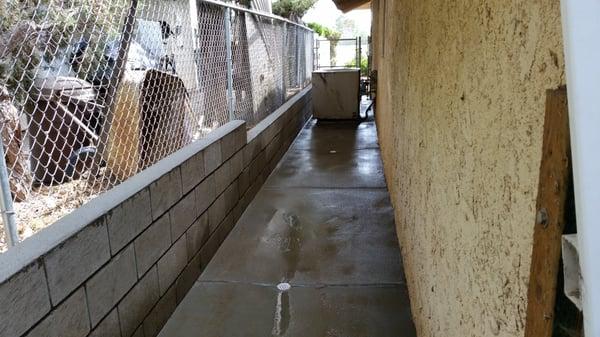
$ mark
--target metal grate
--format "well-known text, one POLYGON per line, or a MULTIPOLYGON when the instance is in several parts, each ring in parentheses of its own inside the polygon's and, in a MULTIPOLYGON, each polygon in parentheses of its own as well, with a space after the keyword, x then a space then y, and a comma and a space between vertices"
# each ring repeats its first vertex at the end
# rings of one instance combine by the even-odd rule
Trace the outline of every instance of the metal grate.
POLYGON ((3 222, 9 235, 0 236, 0 247, 17 242, 168 155, 233 119, 244 119, 250 128, 277 108, 294 93, 309 84, 311 75, 313 32, 305 27, 277 17, 213 1, 163 0, 5 0, 0 5, 0 111, 2 115, 1 131, 5 166, 0 159, 0 180, 3 222))

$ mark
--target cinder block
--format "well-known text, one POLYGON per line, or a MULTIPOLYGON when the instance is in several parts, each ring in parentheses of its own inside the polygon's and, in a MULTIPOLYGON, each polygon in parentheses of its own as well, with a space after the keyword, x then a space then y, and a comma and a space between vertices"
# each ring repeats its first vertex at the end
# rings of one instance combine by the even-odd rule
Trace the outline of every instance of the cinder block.
POLYGON ((20 336, 41 319, 44 315, 50 311, 51 305, 45 276, 42 263, 38 261, 36 261, 0 285, 0 336, 5 337, 20 336))
POLYGON ((172 240, 177 240, 192 224, 196 218, 199 214, 197 208, 196 197, 193 191, 189 193, 182 199, 169 211, 170 215, 171 223, 171 234, 172 240))
POLYGON ((236 178, 240 175, 244 167, 243 162, 243 151, 239 151, 235 154, 234 154, 230 160, 230 174, 231 180, 235 179, 236 178))
POLYGON ((143 325, 140 325, 137 329, 132 336, 133 337, 145 337, 144 332, 143 325))
POLYGON ((230 160, 228 160, 221 165, 214 173, 215 180, 216 194, 218 195, 222 193, 227 187, 230 183, 231 179, 230 160))
POLYGON ((236 140, 236 145, 237 143, 239 147, 235 150, 237 151, 247 144, 247 126, 245 122, 244 124, 239 127, 234 131, 236 140))
POLYGON ((30 337, 52 337, 56 336, 65 337, 85 337, 90 330, 90 326, 84 289, 81 287, 74 293, 56 308, 42 321, 25 336, 30 337))
POLYGON ((182 272, 187 263, 187 250, 186 237, 184 234, 179 240, 175 242, 163 257, 157 263, 159 285, 160 295, 164 294, 173 283, 181 272, 182 272))
POLYGON ((244 162, 244 166, 248 166, 252 160, 256 157, 263 147, 261 142, 262 138, 258 136, 259 137, 256 137, 245 146, 243 150, 244 162))
POLYGON ((203 180, 205 176, 204 161, 204 156, 202 150, 194 155, 186 161, 181 165, 181 174, 183 193, 184 194, 188 193, 191 190, 203 180))
POLYGON ((272 140, 279 131, 279 128, 277 127, 276 122, 274 122, 265 129, 263 133, 263 146, 271 142, 272 140))
POLYGON ((205 212, 201 217, 197 219, 194 223, 188 230, 186 234, 187 249, 187 253, 188 259, 192 259, 200 249, 202 245, 206 242, 208 238, 210 233, 208 220, 209 220, 208 212, 205 212))
POLYGON ((191 260, 190 262, 184 269, 177 279, 175 284, 176 290, 177 303, 180 303, 196 281, 200 275, 203 269, 203 265, 201 265, 201 255, 199 251, 191 260))
POLYGON ((119 320, 118 315, 116 307, 105 317, 91 333, 88 337, 120 337, 121 335, 119 324, 119 320))
POLYGON ((224 240, 235 224, 233 213, 229 213, 223 220, 214 230, 208 240, 206 244, 204 244, 200 251, 200 262, 202 266, 206 266, 212 258, 224 240))
POLYGON ((165 214, 155 222, 135 240, 134 244, 138 276, 143 275, 158 259, 171 246, 169 214, 165 214))
POLYGON ((196 188, 194 192, 196 195, 196 202, 197 212, 201 214, 212 204, 216 197, 215 179, 214 175, 210 175, 199 185, 196 188))
POLYGON ((250 183, 249 168, 247 167, 242 170, 242 171, 239 176, 238 181, 238 187, 241 195, 242 194, 243 195, 249 187, 250 183))
POLYGON ((136 282, 138 278, 137 277, 135 256, 133 244, 131 244, 115 256, 115 257, 86 283, 86 290, 92 326, 95 327, 105 314, 110 311, 136 282))
POLYGON ((110 252, 107 228, 103 218, 86 227, 65 242, 54 249, 44 257, 44 261, 50 294, 53 305, 57 304, 64 299, 67 295, 78 287, 90 276, 109 260, 111 255, 110 252))
POLYGON ((218 238, 221 244, 222 244, 225 239, 234 227, 236 222, 235 217, 233 212, 230 212, 225 218, 216 231, 217 235, 218 233, 218 238))
POLYGON ((210 261, 213 257, 217 250, 220 246, 221 242, 219 240, 218 236, 215 231, 210 237, 205 245, 204 244, 199 253, 200 257, 200 262, 201 266, 207 266, 210 261))
POLYGON ((237 203, 239 199, 239 192, 237 180, 235 180, 232 184, 228 186, 224 193, 225 197, 225 201, 226 209, 225 213, 227 213, 233 209, 237 203))
POLYGON ((152 218, 156 220, 177 202, 183 196, 181 173, 179 168, 174 169, 157 180, 150 185, 150 191, 152 214, 152 218))
POLYGON ((221 139, 221 146, 222 160, 225 161, 231 157, 235 153, 245 145, 245 138, 246 137, 241 137, 243 131, 245 136, 245 125, 241 125, 241 126, 237 128, 233 131, 226 135, 221 139))
POLYGON ((216 199, 214 203, 210 206, 208 210, 209 218, 209 227, 211 234, 224 218, 226 214, 227 208, 226 202, 225 193, 223 193, 216 199))
POLYGON ((152 217, 149 205, 151 205, 149 189, 146 188, 130 198, 109 212, 106 217, 108 227, 111 252, 113 255, 128 244, 152 222, 152 217))
POLYGON ((204 160, 205 174, 207 175, 213 172, 217 168, 221 165, 222 161, 221 144, 220 140, 213 143, 204 149, 204 160))
POLYGON ((171 315, 174 311, 177 305, 176 300, 176 293, 174 285, 166 293, 158 302, 146 318, 143 323, 144 335, 152 337, 157 336, 160 331, 171 315))
POLYGON ((276 153, 279 149, 281 146, 281 139, 280 134, 277 134, 267 146, 265 150, 266 159, 267 161, 271 161, 274 157, 276 153))
POLYGON ((121 331, 122 337, 129 337, 134 334, 136 329, 142 322, 145 317, 155 305, 159 299, 158 279, 156 267, 154 267, 144 276, 124 298, 118 305, 118 310, 121 327, 121 331))
POLYGON ((266 160, 265 151, 261 151, 255 159, 250 163, 249 168, 250 177, 250 181, 254 181, 260 174, 263 170, 266 164, 266 160))

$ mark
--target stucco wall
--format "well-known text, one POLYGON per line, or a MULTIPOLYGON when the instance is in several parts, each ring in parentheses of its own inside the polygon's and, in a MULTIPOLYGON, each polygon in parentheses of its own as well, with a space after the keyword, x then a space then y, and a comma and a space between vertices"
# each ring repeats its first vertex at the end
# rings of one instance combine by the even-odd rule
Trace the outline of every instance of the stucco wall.
POLYGON ((441 0, 373 0, 373 36, 376 67, 378 71, 377 122, 387 181, 390 188, 409 286, 413 314, 419 336, 523 336, 539 169, 541 154, 545 91, 565 83, 562 47, 559 1, 441 0))

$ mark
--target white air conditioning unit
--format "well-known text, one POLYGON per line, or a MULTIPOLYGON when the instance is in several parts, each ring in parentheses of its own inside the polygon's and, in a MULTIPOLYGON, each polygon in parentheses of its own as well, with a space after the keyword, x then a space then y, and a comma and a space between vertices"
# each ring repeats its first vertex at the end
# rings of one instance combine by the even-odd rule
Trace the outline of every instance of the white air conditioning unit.
POLYGON ((315 118, 324 119, 354 119, 358 118, 359 112, 359 102, 360 94, 359 90, 360 76, 360 70, 357 68, 328 68, 314 71, 312 75, 313 114, 315 118))

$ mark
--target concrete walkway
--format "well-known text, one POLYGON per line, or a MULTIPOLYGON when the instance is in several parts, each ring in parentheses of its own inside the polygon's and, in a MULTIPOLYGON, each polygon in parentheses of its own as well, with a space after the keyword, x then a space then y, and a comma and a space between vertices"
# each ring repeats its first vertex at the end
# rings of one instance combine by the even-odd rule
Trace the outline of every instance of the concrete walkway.
POLYGON ((227 238, 194 286, 172 316, 159 336, 252 337, 281 336, 318 337, 405 337, 415 336, 393 220, 393 213, 385 184, 374 122, 319 123, 313 120, 304 129, 227 238), (276 286, 282 282, 289 283, 292 287, 286 291, 279 291, 276 286))

